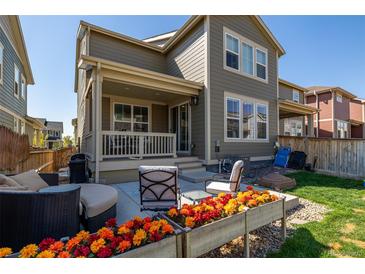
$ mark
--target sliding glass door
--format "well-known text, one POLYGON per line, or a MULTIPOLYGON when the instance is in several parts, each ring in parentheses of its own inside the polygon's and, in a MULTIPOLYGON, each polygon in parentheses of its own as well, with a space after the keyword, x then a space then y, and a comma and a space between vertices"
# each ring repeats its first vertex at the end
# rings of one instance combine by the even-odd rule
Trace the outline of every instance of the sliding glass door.
POLYGON ((185 103, 180 105, 170 108, 170 132, 176 133, 176 144, 177 152, 186 153, 190 152, 190 117, 189 104, 185 103))

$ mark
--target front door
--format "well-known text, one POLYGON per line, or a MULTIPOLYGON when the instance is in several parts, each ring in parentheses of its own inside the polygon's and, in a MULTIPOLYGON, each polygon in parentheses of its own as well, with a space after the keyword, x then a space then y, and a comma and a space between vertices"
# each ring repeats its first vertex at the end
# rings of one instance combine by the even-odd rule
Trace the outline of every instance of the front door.
POLYGON ((170 108, 170 133, 176 133, 176 147, 178 153, 190 153, 190 107, 188 103, 184 103, 170 108))

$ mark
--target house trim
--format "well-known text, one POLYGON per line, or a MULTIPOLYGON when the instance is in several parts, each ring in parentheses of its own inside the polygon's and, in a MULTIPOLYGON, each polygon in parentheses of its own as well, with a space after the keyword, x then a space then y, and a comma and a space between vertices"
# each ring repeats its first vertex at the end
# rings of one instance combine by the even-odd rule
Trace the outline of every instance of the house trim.
POLYGON ((282 111, 283 110, 303 115, 313 114, 317 112, 319 110, 310 106, 295 102, 291 100, 285 99, 278 99, 279 107, 282 111))
POLYGON ((164 74, 116 62, 107 60, 105 59, 82 55, 78 67, 85 70, 88 65, 94 66, 98 63, 100 63, 104 78, 119 79, 123 81, 138 85, 160 89, 167 92, 190 96, 195 96, 199 95, 199 91, 203 89, 203 84, 164 74))
POLYGON ((3 74, 4 68, 4 47, 0 41, 0 49, 2 52, 2 60, 0 60, 1 62, 0 80, 0 85, 3 85, 3 78, 4 72, 3 74))
POLYGON ((211 113, 210 102, 211 104, 210 97, 210 18, 211 17, 207 16, 204 21, 204 27, 206 38, 205 67, 205 77, 204 81, 205 85, 205 97, 204 95, 205 101, 205 164, 209 164, 211 160, 211 113))

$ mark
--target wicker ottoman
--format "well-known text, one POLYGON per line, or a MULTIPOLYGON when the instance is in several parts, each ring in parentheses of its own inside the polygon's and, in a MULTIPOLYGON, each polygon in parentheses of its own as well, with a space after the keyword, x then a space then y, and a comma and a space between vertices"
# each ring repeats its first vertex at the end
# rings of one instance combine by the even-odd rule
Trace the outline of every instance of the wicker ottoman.
POLYGON ((86 229, 91 232, 95 232, 105 224, 108 219, 116 217, 116 206, 118 199, 118 192, 113 187, 105 185, 97 184, 80 184, 81 188, 80 196, 80 200, 82 204, 83 210, 81 221, 85 228, 86 229))

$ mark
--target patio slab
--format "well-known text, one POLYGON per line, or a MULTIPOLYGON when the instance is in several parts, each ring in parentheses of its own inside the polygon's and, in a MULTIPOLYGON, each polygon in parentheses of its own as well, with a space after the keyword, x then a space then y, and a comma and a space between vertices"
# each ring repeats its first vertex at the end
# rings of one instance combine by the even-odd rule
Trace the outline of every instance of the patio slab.
MULTIPOLYGON (((140 209, 139 182, 135 181, 133 182, 114 184, 110 186, 114 187, 118 192, 117 217, 118 225, 132 218, 137 215, 142 217, 151 216, 157 212, 145 211, 141 212, 140 209)), ((179 179, 179 184, 182 192, 186 192, 194 190, 204 190, 204 183, 194 183, 179 179)), ((295 196, 287 194, 280 193, 270 190, 273 194, 282 195, 286 195, 286 206, 287 210, 296 207, 299 203, 299 198, 295 196)), ((187 203, 188 204, 193 202, 181 196, 181 204, 187 203)), ((249 185, 242 183, 241 188, 243 191, 249 185)), ((254 186, 255 189, 261 190, 265 190, 266 188, 254 186)))

